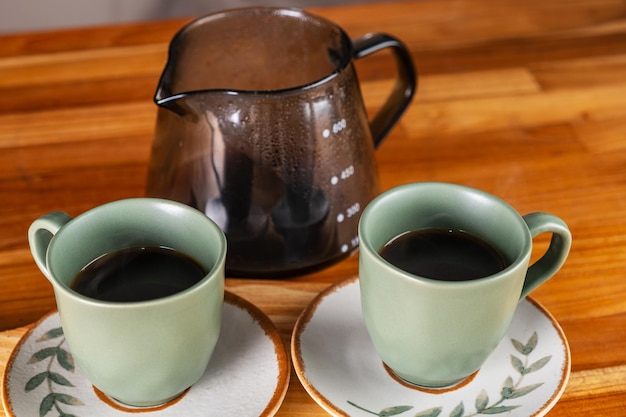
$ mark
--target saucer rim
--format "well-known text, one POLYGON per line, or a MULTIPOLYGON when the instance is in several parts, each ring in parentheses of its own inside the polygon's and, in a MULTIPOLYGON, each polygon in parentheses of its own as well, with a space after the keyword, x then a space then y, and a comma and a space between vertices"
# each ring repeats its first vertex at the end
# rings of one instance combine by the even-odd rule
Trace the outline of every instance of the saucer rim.
MULTIPOLYGON (((276 384, 273 394, 259 417, 272 417, 277 413, 283 402, 288 390, 291 373, 291 364, 287 348, 276 325, 264 312, 251 302, 229 290, 224 290, 224 302, 236 307, 245 311, 262 330, 266 336, 273 344, 278 373, 276 384)), ((9 381, 19 351, 28 340, 32 334, 45 320, 59 312, 57 308, 47 313, 38 320, 27 326, 28 330, 23 334, 12 349, 6 362, 1 384, 3 410, 7 417, 20 417, 15 414, 10 396, 9 381)), ((157 407, 157 409, 146 411, 157 413, 164 407, 157 407)), ((175 398, 174 402, 179 401, 175 398)))
MULTIPOLYGON (((293 368, 304 389, 318 405, 331 415, 341 417, 350 417, 344 410, 340 409, 323 395, 308 379, 305 374, 306 366, 302 357, 301 342, 301 337, 313 318, 321 303, 329 296, 347 286, 358 283, 359 275, 354 275, 332 284, 315 296, 298 318, 293 328, 290 346, 293 368)), ((562 368, 558 387, 547 401, 533 414, 529 417, 543 417, 554 407, 565 391, 571 374, 571 350, 564 331, 558 321, 544 306, 532 297, 528 296, 523 299, 528 301, 548 319, 556 331, 563 346, 564 363, 562 368)))

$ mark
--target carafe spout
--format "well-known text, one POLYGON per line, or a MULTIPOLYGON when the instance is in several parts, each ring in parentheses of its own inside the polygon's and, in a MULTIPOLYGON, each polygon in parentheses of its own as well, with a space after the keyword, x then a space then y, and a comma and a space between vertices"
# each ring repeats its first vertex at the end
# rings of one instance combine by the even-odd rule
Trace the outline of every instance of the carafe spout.
POLYGON ((189 107, 184 104, 185 100, 186 94, 181 94, 167 95, 163 94, 163 90, 160 85, 155 95, 154 100, 155 104, 162 108, 166 109, 175 113, 182 116, 187 112, 186 108, 189 107))

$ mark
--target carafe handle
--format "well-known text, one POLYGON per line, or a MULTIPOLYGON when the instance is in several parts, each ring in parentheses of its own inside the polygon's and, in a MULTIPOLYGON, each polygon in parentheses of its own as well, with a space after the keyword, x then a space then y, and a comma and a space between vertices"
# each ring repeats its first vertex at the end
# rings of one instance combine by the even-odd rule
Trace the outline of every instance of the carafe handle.
POLYGON ((411 56, 406 46, 399 40, 387 34, 379 33, 372 33, 353 40, 354 52, 354 58, 358 59, 389 47, 396 59, 398 77, 391 93, 382 107, 373 117, 370 123, 375 147, 377 148, 408 106, 416 90, 417 84, 417 73, 411 56))

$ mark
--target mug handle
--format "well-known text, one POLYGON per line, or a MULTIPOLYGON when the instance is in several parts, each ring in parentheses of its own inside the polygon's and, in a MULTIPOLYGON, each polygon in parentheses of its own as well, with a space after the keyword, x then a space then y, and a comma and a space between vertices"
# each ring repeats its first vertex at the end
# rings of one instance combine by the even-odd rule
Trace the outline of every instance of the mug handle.
POLYGON ((390 130, 399 119, 410 103, 417 87, 417 73, 412 58, 408 49, 401 41, 387 34, 377 33, 372 33, 353 40, 354 58, 359 59, 386 48, 390 48, 396 59, 398 75, 394 88, 381 109, 375 114, 370 123, 375 148, 379 146, 390 130))
POLYGON ((73 218, 64 212, 52 212, 42 216, 34 221, 29 228, 28 237, 31 253, 37 265, 48 280, 52 281, 52 275, 48 268, 47 261, 47 251, 53 237, 60 229, 73 218))
POLYGON ((553 215, 546 213, 538 212, 525 215, 523 218, 527 225, 533 238, 542 233, 552 233, 552 237, 548 248, 544 255, 528 268, 520 299, 524 298, 540 285, 554 275, 561 267, 564 263, 570 251, 572 238, 571 233, 565 223, 559 218, 553 215))

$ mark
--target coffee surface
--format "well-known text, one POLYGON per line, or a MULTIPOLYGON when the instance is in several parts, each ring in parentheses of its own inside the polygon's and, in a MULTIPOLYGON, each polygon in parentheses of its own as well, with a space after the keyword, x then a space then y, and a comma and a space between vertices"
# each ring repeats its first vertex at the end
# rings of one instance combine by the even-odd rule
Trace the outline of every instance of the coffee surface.
POLYGON ((502 255, 493 247, 479 238, 465 231, 440 228, 430 228, 407 232, 395 237, 385 244, 379 253, 382 257, 395 266, 412 274, 427 278, 446 281, 462 281, 478 279, 492 275, 506 268, 506 263, 502 255))
POLYGON ((172 249, 164 247, 136 247, 108 253, 96 259, 83 268, 71 282, 70 287, 75 291, 88 297, 104 301, 127 302, 152 300, 175 294, 192 286, 201 280, 207 273, 199 263, 190 257, 172 249))

